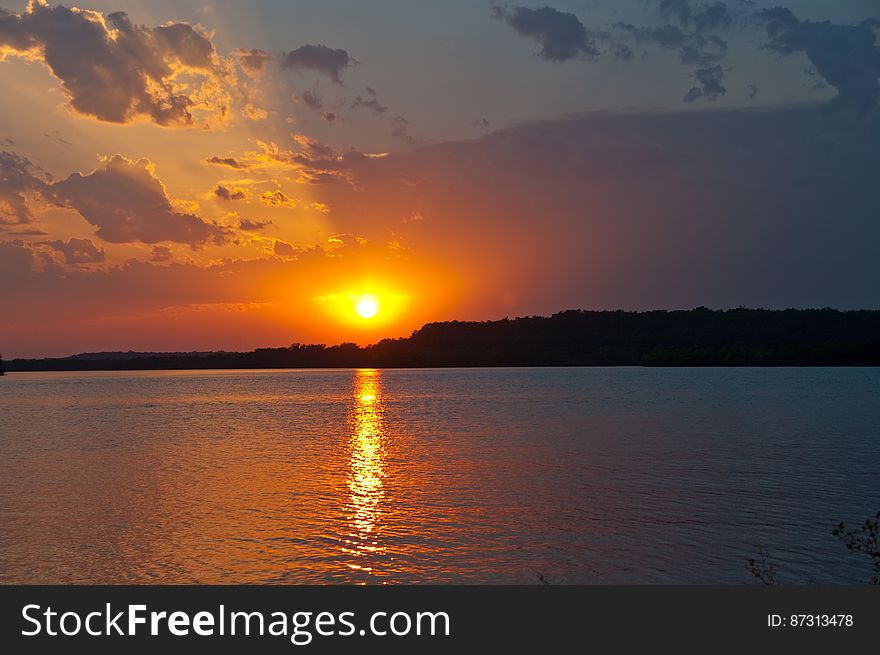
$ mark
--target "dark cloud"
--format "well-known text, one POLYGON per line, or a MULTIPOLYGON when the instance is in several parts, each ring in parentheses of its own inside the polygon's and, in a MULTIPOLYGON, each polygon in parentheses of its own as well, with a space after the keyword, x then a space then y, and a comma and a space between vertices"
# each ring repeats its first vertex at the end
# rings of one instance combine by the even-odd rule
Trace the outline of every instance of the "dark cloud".
POLYGON ((305 105, 311 109, 315 110, 319 110, 323 108, 323 100, 315 93, 306 89, 300 97, 300 98, 305 105))
POLYGON ((880 225, 876 181, 880 176, 880 112, 860 120, 812 109, 600 114, 500 128, 477 139, 413 148, 370 161, 369 182, 357 188, 341 185, 318 187, 314 197, 333 206, 334 228, 369 236, 388 228, 383 217, 419 214, 432 218, 413 225, 407 238, 412 248, 442 252, 450 268, 484 275, 489 265, 498 284, 497 296, 474 301, 474 310, 488 311, 504 289, 512 288, 538 312, 562 305, 638 309, 705 304, 708 298, 718 306, 803 306, 878 307, 880 225))
POLYGON ((239 224, 240 229, 247 231, 262 231, 270 225, 272 225, 272 221, 255 221, 247 219, 240 219, 239 224))
POLYGON ((170 261, 173 257, 173 252, 168 246, 156 245, 152 249, 151 261, 159 263, 170 261))
POLYGON ((686 31, 677 26, 669 24, 655 27, 640 27, 627 23, 614 23, 613 28, 629 35, 639 43, 652 43, 666 49, 680 49, 680 54, 684 64, 707 56, 721 56, 727 51, 727 41, 716 35, 706 35, 686 31))
POLYGON ((328 110, 324 110, 324 101, 316 92, 307 90, 300 96, 294 96, 294 102, 301 102, 310 109, 317 112, 323 122, 330 123, 334 123, 341 118, 336 112, 328 110))
MULTIPOLYGON (((376 116, 380 116, 388 112, 389 107, 381 103, 377 92, 373 87, 365 86, 366 97, 358 94, 351 105, 352 110, 364 109, 376 116)), ((392 138, 403 141, 410 145, 414 145, 421 142, 409 132, 410 121, 403 116, 396 115, 388 117, 388 121, 391 127, 391 134, 392 138)))
POLYGON ((562 62, 581 56, 591 60, 599 54, 592 37, 575 14, 560 11, 548 6, 536 9, 519 6, 512 7, 492 6, 492 17, 503 20, 522 36, 531 38, 541 46, 539 56, 552 62, 562 62))
POLYGON ((215 196, 223 200, 230 201, 243 200, 248 198, 249 196, 247 189, 239 187, 230 187, 222 185, 217 185, 214 190, 215 196))
POLYGON ((126 123, 141 117, 164 126, 189 126, 198 122, 192 112, 198 109, 207 113, 199 122, 204 126, 225 121, 229 112, 230 99, 226 86, 226 72, 209 36, 186 23, 170 23, 154 28, 134 25, 124 12, 111 13, 105 18, 98 12, 31 2, 20 15, 0 9, 0 50, 27 57, 39 57, 61 83, 75 112, 109 122, 126 123))
POLYGON ((266 63, 272 59, 271 55, 266 51, 259 49, 252 49, 248 50, 239 48, 234 51, 234 53, 238 59, 243 69, 252 76, 258 76, 264 71, 266 63))
POLYGON ((367 86, 367 98, 363 98, 361 95, 357 95, 351 106, 352 109, 366 109, 377 115, 384 113, 388 110, 387 106, 381 104, 375 91, 371 88, 367 86))
POLYGON ((820 75, 837 90, 837 96, 832 102, 832 108, 851 110, 860 115, 876 110, 880 96, 880 46, 876 45, 877 36, 869 20, 856 25, 840 25, 827 22, 800 21, 789 9, 777 7, 759 11, 759 16, 763 20, 769 41, 766 47, 782 56, 803 52, 820 75))
POLYGON ((305 45, 285 54, 280 62, 283 69, 292 69, 300 71, 312 71, 327 77, 337 84, 341 84, 341 72, 355 64, 355 60, 343 49, 335 49, 320 45, 305 45))
POLYGON ((105 261, 105 252, 88 239, 71 238, 67 241, 58 240, 42 242, 56 251, 62 253, 67 264, 76 264, 97 263, 105 261))
POLYGON ((98 228, 96 235, 107 242, 118 243, 141 242, 151 244, 164 241, 184 243, 194 247, 210 242, 221 243, 227 237, 228 230, 203 220, 194 214, 175 210, 151 163, 145 160, 132 161, 115 154, 104 161, 100 167, 88 174, 75 173, 66 179, 52 185, 51 194, 57 204, 76 210, 90 223, 98 228))
POLYGON ((683 102, 690 102, 702 98, 708 100, 714 100, 726 93, 726 89, 723 85, 724 77, 724 71, 720 64, 705 68, 697 69, 694 74, 698 86, 692 87, 683 98, 683 102))
POLYGON ((276 240, 273 247, 273 253, 279 257, 294 257, 297 253, 296 249, 291 244, 282 241, 276 240))
MULTIPOLYGON (((727 52, 727 42, 717 35, 685 30, 678 26, 670 24, 654 27, 640 27, 627 23, 615 23, 612 28, 617 32, 628 35, 638 44, 654 44, 664 49, 677 50, 682 65, 698 67, 692 73, 699 85, 691 88, 682 100, 689 103, 701 97, 712 101, 727 92, 723 84, 725 70, 720 64, 727 52)), ((686 3, 672 3, 679 14, 684 6, 691 13, 691 6, 686 3)))
POLYGON ((691 27, 698 32, 729 29, 733 24, 735 19, 732 10, 723 2, 691 3, 687 0, 661 0, 658 7, 658 14, 665 19, 676 19, 682 26, 691 27))
POLYGON ((0 151, 0 225, 28 224, 35 218, 27 204, 27 196, 31 193, 41 193, 46 187, 46 182, 40 177, 38 169, 27 159, 9 151, 0 151))
POLYGON ((48 233, 43 230, 37 229, 24 229, 20 230, 13 230, 7 232, 8 235, 21 236, 28 236, 32 237, 39 236, 48 236, 48 233))
POLYGON ((250 167, 247 163, 243 162, 231 157, 225 157, 213 156, 206 159, 204 163, 232 168, 238 170, 246 169, 250 167))

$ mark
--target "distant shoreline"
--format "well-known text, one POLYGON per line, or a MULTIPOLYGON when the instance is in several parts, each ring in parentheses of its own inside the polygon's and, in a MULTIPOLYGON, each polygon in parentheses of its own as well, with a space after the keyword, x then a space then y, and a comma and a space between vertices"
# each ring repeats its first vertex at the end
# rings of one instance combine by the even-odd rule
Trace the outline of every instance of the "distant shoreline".
POLYGON ((634 368, 648 370, 653 369, 804 369, 812 368, 821 369, 843 368, 852 369, 873 369, 880 368, 880 364, 862 364, 840 365, 829 364, 827 365, 674 365, 670 366, 638 365, 501 365, 481 366, 477 365, 465 366, 364 366, 338 367, 322 366, 304 367, 222 368, 206 367, 172 368, 56 368, 7 370, 3 377, 13 377, 17 373, 139 373, 159 372, 178 373, 195 372, 250 372, 349 371, 356 370, 401 371, 410 370, 415 371, 489 369, 618 369, 634 368))
POLYGON ((567 366, 720 367, 880 366, 880 310, 841 311, 832 309, 782 310, 747 309, 713 310, 698 308, 693 310, 636 312, 567 310, 548 317, 528 317, 481 322, 449 322, 428 324, 405 339, 387 339, 363 348, 349 342, 333 346, 295 344, 286 348, 263 348, 248 352, 190 352, 160 353, 138 352, 88 353, 64 358, 16 359, 4 363, 7 371, 73 371, 386 368, 563 367, 567 366))

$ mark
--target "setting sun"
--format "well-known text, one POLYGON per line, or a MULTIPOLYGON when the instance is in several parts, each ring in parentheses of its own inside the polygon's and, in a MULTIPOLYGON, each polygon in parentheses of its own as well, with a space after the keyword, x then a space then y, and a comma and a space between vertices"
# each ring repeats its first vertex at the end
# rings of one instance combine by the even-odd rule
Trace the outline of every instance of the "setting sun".
POLYGON ((356 313, 363 319, 370 319, 376 316, 379 311, 379 304, 376 298, 371 296, 364 296, 357 301, 355 308, 356 313))

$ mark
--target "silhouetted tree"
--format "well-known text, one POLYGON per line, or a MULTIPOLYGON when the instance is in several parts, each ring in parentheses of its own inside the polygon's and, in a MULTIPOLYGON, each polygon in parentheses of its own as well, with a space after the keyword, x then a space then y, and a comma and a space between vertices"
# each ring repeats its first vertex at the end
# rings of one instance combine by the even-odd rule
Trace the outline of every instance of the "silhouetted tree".
MULTIPOLYGON (((880 545, 877 540, 880 536, 880 510, 874 517, 868 519, 858 528, 847 530, 846 526, 842 521, 832 529, 832 534, 840 538, 851 553, 863 553, 869 558, 873 571, 872 577, 867 582, 871 585, 880 585, 880 545)), ((766 549, 761 545, 757 545, 758 557, 746 559, 746 569, 757 579, 766 585, 776 585, 776 568, 770 561, 766 549)))
POLYGON ((866 519, 863 525, 855 529, 847 530, 845 525, 842 521, 832 530, 832 534, 842 539, 850 553, 864 553, 870 560, 873 570, 873 574, 868 584, 880 585, 880 547, 878 547, 878 536, 880 536, 880 510, 873 519, 866 519))
POLYGON ((749 572, 764 585, 777 585, 775 565, 769 562, 768 554, 763 545, 757 545, 758 557, 748 559, 746 563, 746 567, 749 572))

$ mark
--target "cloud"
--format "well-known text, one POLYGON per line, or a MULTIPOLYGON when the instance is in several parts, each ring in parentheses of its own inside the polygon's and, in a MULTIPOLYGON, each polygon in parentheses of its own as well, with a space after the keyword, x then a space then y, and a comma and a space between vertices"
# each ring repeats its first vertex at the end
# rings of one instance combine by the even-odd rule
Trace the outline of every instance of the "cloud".
POLYGON ((296 174, 297 183, 319 184, 336 183, 355 184, 355 178, 365 174, 370 167, 370 162, 385 156, 381 154, 368 154, 353 149, 338 151, 330 146, 304 134, 292 133, 291 137, 295 145, 295 149, 287 150, 272 142, 257 141, 258 150, 245 152, 240 158, 225 158, 211 157, 207 162, 239 169, 275 169, 296 174))
POLYGON ((734 22, 734 16, 728 5, 722 2, 691 3, 687 0, 661 0, 658 7, 658 14, 665 19, 675 18, 682 26, 688 27, 693 26, 694 30, 698 32, 717 30, 724 30, 730 28, 734 22))
POLYGON ((683 30, 677 26, 668 24, 656 27, 640 27, 627 23, 614 23, 613 28, 629 35, 638 43, 652 43, 666 49, 679 49, 682 63, 706 63, 707 59, 714 60, 720 59, 727 51, 727 41, 716 35, 706 35, 683 30))
POLYGON ((261 231, 270 225, 272 225, 272 221, 255 221, 247 219, 240 219, 239 224, 240 229, 247 231, 261 231))
POLYGON ((282 207, 295 208, 297 205, 297 201, 289 196, 279 189, 272 191, 266 191, 261 195, 260 200, 263 205, 270 207, 282 207))
POLYGON ((249 49, 251 50, 237 48, 234 53, 245 72, 254 77, 259 77, 265 70, 266 63, 272 59, 271 55, 266 51, 259 49, 249 49))
POLYGON ((6 233, 10 235, 21 236, 48 236, 48 233, 43 230, 38 229, 31 229, 11 230, 6 233))
POLYGON ((43 62, 61 83, 72 109, 79 114, 114 123, 127 123, 137 119, 145 119, 164 126, 188 127, 197 124, 207 127, 227 121, 231 102, 228 86, 230 73, 217 53, 209 35, 186 23, 172 22, 153 28, 134 25, 123 11, 104 16, 101 12, 58 6, 51 7, 40 0, 35 0, 19 15, 0 8, 0 52, 43 62))
POLYGON ((248 119, 256 121, 264 120, 268 117, 269 113, 268 111, 253 104, 253 102, 246 102, 244 109, 244 114, 248 119))
POLYGON ((153 164, 146 160, 132 161, 120 155, 115 155, 104 160, 102 165, 89 174, 75 173, 64 180, 52 185, 51 194, 57 204, 76 210, 91 224, 97 227, 97 236, 111 243, 141 242, 151 244, 165 241, 183 243, 195 247, 207 243, 222 243, 225 239, 229 230, 203 220, 194 214, 175 211, 163 185, 156 175, 153 164))
POLYGON ((246 169, 250 167, 247 163, 243 162, 231 157, 227 157, 211 156, 205 160, 205 163, 226 167, 238 170, 246 169))
POLYGON ((342 84, 340 73, 357 62, 343 49, 335 49, 322 45, 311 45, 307 44, 285 54, 281 61, 281 69, 292 69, 300 71, 312 71, 327 77, 336 84, 342 84))
POLYGON ((281 257, 292 257, 296 256, 297 252, 293 246, 286 242, 277 240, 274 242, 273 251, 274 255, 281 257))
POLYGON ((351 106, 352 109, 366 109, 377 115, 386 112, 389 107, 382 105, 378 98, 377 92, 372 87, 366 87, 367 99, 364 99, 361 95, 357 95, 351 106))
POLYGON ((308 108, 315 110, 319 110, 323 108, 323 100, 315 93, 306 89, 298 99, 302 101, 308 108))
POLYGON ((332 147, 304 134, 295 133, 291 135, 294 141, 300 148, 304 155, 311 159, 328 158, 332 158, 336 156, 336 152, 332 147))
POLYGON ((0 151, 0 225, 6 225, 27 224, 33 222, 34 217, 27 203, 27 196, 31 193, 39 193, 45 190, 47 183, 39 175, 39 171, 28 159, 9 151, 0 151))
MULTIPOLYGON (((389 107, 381 103, 378 97, 378 93, 373 87, 365 86, 366 98, 361 95, 357 95, 350 108, 354 110, 362 109, 370 111, 374 116, 380 116, 384 114, 388 111, 389 107)), ((388 117, 388 121, 391 127, 391 136, 410 145, 415 145, 421 142, 409 132, 410 121, 403 116, 396 115, 388 117)))
POLYGON ((840 25, 827 22, 800 21, 789 9, 781 7, 761 10, 758 15, 764 22, 766 33, 769 39, 767 47, 782 57, 801 52, 805 54, 817 72, 837 90, 837 96, 832 102, 832 108, 853 110, 856 114, 863 115, 876 109, 880 100, 880 46, 876 45, 877 36, 870 21, 864 21, 858 25, 840 25))
POLYGON ((173 257, 173 251, 168 246, 156 245, 152 249, 151 261, 160 263, 170 261, 173 257))
POLYGON ((700 98, 710 100, 714 100, 726 93, 726 89, 723 85, 724 75, 724 69, 719 65, 703 68, 695 70, 694 75, 699 85, 691 88, 683 98, 683 102, 691 102, 700 98))
POLYGON ((214 195, 222 200, 232 201, 249 199, 249 193, 247 189, 243 187, 238 187, 234 186, 230 187, 222 185, 217 185, 214 190, 214 195))
POLYGON ((532 39, 541 46, 539 56, 552 62, 562 62, 581 56, 591 60, 600 54, 593 41, 593 37, 574 14, 560 11, 548 6, 536 9, 519 6, 510 8, 493 5, 491 17, 503 20, 519 34, 532 39))
MULTIPOLYGON (((717 35, 683 30, 679 26, 670 24, 654 27, 640 27, 627 23, 614 23, 613 29, 632 38, 638 44, 654 44, 666 50, 678 50, 679 58, 683 65, 697 67, 692 74, 699 84, 690 89, 683 98, 683 102, 691 102, 700 98, 714 100, 726 93, 726 89, 723 84, 725 70, 720 64, 727 52, 728 45, 726 41, 717 35)), ((689 3, 673 3, 680 12, 680 7, 685 6, 691 11, 689 3)), ((692 22, 690 18, 685 22, 692 22)))
POLYGON ((95 245, 91 240, 87 239, 72 238, 67 241, 58 240, 42 242, 42 243, 63 254, 67 264, 76 264, 97 263, 102 262, 106 259, 104 250, 95 245))
POLYGON ((325 103, 321 97, 315 91, 306 90, 299 96, 293 96, 294 103, 301 103, 310 109, 317 112, 323 122, 332 123, 342 119, 337 112, 328 110, 324 110, 325 103))

